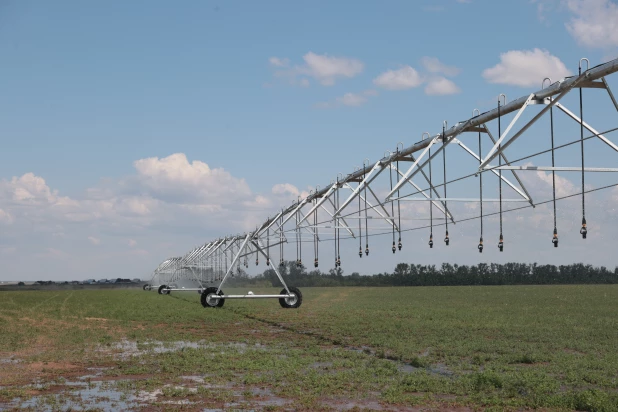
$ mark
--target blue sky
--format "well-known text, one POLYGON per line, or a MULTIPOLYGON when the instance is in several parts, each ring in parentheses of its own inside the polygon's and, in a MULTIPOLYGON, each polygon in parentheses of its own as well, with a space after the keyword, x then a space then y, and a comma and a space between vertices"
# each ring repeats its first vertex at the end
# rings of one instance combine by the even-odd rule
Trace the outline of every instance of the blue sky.
MULTIPOLYGON (((113 277, 111 271, 127 277, 143 276, 165 258, 185 251, 216 236, 248 229, 296 197, 293 191, 272 192, 275 185, 288 184, 300 191, 328 183, 338 172, 349 173, 367 157, 374 161, 401 140, 407 146, 419 140, 423 131, 438 132, 445 118, 451 124, 468 118, 475 107, 483 111, 493 108, 500 92, 511 100, 539 89, 542 78, 552 74, 556 79, 576 72, 579 59, 587 56, 593 66, 618 56, 618 7, 609 0, 466 1, 310 2, 263 1, 157 1, 103 2, 6 0, 0 3, 1 121, 0 181, 3 186, 0 202, 0 279, 113 277), (178 157, 162 162, 172 154, 184 154, 189 163, 178 157)), ((615 126, 616 112, 603 97, 589 103, 590 121, 615 126)), ((345 270, 366 272, 391 270, 396 262, 377 259, 345 270)), ((455 262, 467 260, 465 250, 428 257, 425 263, 455 262)), ((503 259, 521 261, 543 258, 520 250, 503 259)), ((610 154, 599 148, 599 159, 610 160, 610 154)), ((607 80, 618 90, 618 81, 610 75, 607 80)), ((576 138, 578 129, 571 127, 569 136, 576 138)))

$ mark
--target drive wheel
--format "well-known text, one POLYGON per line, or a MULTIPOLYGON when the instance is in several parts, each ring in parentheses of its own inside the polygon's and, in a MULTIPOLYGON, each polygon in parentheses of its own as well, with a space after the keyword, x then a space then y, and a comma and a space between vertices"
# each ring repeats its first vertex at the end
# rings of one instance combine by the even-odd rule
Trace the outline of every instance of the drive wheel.
POLYGON ((147 284, 143 285, 143 289, 144 291, 148 291, 149 290, 149 286, 150 285, 147 284))
POLYGON ((160 287, 159 285, 158 292, 160 294, 170 294, 170 291, 166 289, 169 287, 166 285, 161 285, 160 287))
MULTIPOLYGON (((302 294, 298 288, 294 287, 290 287, 289 290, 293 297, 283 298, 279 298, 279 302, 282 308, 297 308, 301 306, 302 302, 302 294)), ((279 294, 288 294, 287 290, 283 289, 279 294)))
MULTIPOLYGON (((211 298, 216 295, 217 289, 216 287, 209 287, 202 292, 200 300, 203 307, 208 308, 221 307, 224 305, 225 299, 222 298, 216 299, 211 298)), ((217 295, 224 295, 222 289, 217 295)))

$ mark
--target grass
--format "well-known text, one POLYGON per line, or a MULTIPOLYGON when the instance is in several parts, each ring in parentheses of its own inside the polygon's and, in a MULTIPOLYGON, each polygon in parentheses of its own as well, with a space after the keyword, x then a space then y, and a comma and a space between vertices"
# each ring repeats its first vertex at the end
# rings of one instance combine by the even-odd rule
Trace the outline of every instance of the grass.
POLYGON ((274 410, 289 408, 299 410, 337 409, 349 404, 373 407, 456 407, 508 409, 539 408, 558 410, 618 411, 618 286, 528 286, 392 288, 303 288, 304 303, 299 310, 283 310, 275 300, 228 300, 222 309, 202 309, 197 293, 173 293, 170 297, 134 290, 4 292, 0 302, 0 361, 6 360, 0 373, 0 408, 15 398, 39 397, 38 402, 62 402, 53 392, 71 396, 59 378, 84 379, 90 368, 102 368, 92 380, 109 380, 125 397, 158 391, 156 396, 135 401, 163 409, 179 407, 174 401, 189 401, 183 408, 195 411, 206 406, 274 410))

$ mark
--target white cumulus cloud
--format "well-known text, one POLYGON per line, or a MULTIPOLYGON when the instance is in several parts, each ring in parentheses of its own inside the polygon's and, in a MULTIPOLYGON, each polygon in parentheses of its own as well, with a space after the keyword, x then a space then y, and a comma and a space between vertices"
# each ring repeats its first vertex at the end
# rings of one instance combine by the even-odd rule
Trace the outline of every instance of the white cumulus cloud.
POLYGON ((432 73, 441 74, 447 76, 455 76, 459 74, 461 70, 454 66, 448 66, 441 62, 438 58, 434 57, 425 56, 421 58, 421 63, 428 72, 432 73))
POLYGON ((456 94, 461 92, 460 88, 452 81, 444 77, 438 76, 440 77, 430 78, 426 87, 425 88, 425 93, 428 95, 447 95, 456 94))
POLYGON ((268 62, 274 67, 278 69, 275 73, 275 77, 286 78, 292 84, 297 84, 304 87, 309 86, 309 78, 313 78, 321 84, 325 86, 333 86, 337 80, 343 78, 353 78, 362 72, 364 68, 364 63, 358 59, 340 56, 331 56, 327 54, 318 54, 310 51, 303 56, 304 63, 293 67, 289 67, 289 59, 285 58, 271 57, 268 62), (298 80, 299 75, 303 77, 298 80))
POLYGON ((321 108, 332 108, 342 106, 346 106, 357 107, 362 105, 368 101, 369 97, 373 97, 378 95, 378 91, 371 89, 364 91, 360 93, 347 93, 342 96, 336 98, 332 101, 323 102, 316 104, 316 107, 321 108))
POLYGON ((285 67, 289 66, 289 59, 285 58, 274 57, 270 57, 269 60, 269 62, 272 66, 277 67, 285 67))
POLYGON ((376 77, 373 81, 374 85, 390 90, 403 90, 418 87, 423 83, 423 78, 415 69, 410 66, 405 66, 396 70, 389 70, 376 77))
POLYGON ((299 189, 295 186, 291 184, 287 183, 283 183, 281 184, 277 184, 272 187, 271 192, 275 195, 282 195, 289 196, 287 195, 297 196, 300 194, 299 189))
POLYGON ((568 0, 564 2, 569 11, 574 15, 566 25, 568 31, 577 42, 582 45, 593 48, 614 48, 618 47, 618 4, 609 0, 568 0))
POLYGON ((551 55, 548 51, 536 48, 532 50, 515 50, 509 51, 500 55, 500 63, 483 71, 482 75, 489 83, 504 84, 523 87, 540 86, 543 78, 550 77, 554 81, 558 80, 571 74, 564 64, 558 57, 551 55))
MULTIPOLYGON (((149 189, 150 194, 154 197, 170 201, 175 200, 189 202, 210 203, 208 202, 220 203, 250 196, 251 192, 245 180, 236 178, 223 169, 212 169, 204 162, 197 160, 190 162, 184 153, 177 153, 160 159, 156 157, 141 159, 134 162, 134 166, 137 171, 137 178, 142 187, 149 189)), ((132 205, 137 212, 144 211, 142 206, 132 205)))

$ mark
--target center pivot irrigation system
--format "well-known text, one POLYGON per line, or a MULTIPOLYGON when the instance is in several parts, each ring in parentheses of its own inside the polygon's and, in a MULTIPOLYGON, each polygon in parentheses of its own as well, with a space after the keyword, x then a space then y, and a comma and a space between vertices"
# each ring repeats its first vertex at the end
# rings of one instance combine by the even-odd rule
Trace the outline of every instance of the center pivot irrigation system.
MULTIPOLYGON (((394 152, 388 152, 378 161, 371 163, 366 159, 354 172, 346 175, 340 174, 325 187, 317 188, 264 222, 253 231, 212 240, 182 256, 169 258, 158 266, 145 290, 157 290, 159 294, 168 294, 174 291, 198 291, 203 307, 222 307, 226 299, 278 298, 283 308, 297 308, 303 303, 300 289, 287 285, 279 269, 284 267, 284 244, 296 243, 296 266, 302 267, 302 243, 313 243, 314 267, 319 267, 319 246, 325 242, 334 244, 335 269, 341 266, 340 239, 358 239, 358 257, 369 256, 369 236, 392 234, 392 253, 402 249, 402 232, 427 228, 429 233, 428 247, 433 248, 434 226, 445 226, 444 243, 449 246, 449 223, 457 223, 448 206, 452 202, 473 202, 480 205, 480 233, 477 251, 483 253, 483 204, 498 205, 498 212, 485 214, 499 217, 500 227, 497 247, 501 253, 504 249, 503 213, 523 208, 503 209, 503 203, 523 202, 525 208, 547 203, 553 204, 553 246, 558 247, 556 201, 573 195, 556 198, 556 172, 578 172, 581 176, 581 210, 582 218, 580 232, 583 239, 587 237, 586 202, 585 177, 590 172, 618 172, 618 168, 585 167, 584 142, 591 139, 600 141, 617 153, 618 147, 605 136, 618 128, 599 132, 584 120, 584 89, 602 89, 618 112, 618 103, 604 77, 618 71, 618 59, 590 68, 588 59, 580 59, 578 74, 555 82, 548 78, 543 80, 541 90, 507 103, 506 95, 500 95, 495 109, 482 113, 475 109, 472 117, 449 128, 445 120, 439 134, 424 133, 422 140, 406 148, 399 142, 394 152), (261 255, 284 287, 279 294, 260 295, 249 292, 244 295, 226 295, 221 288, 235 271, 248 266, 248 257, 254 258, 257 266, 261 255), (531 153, 510 162, 504 151, 542 117, 549 115, 549 149, 531 153), (553 195, 551 199, 535 202, 518 174, 527 171, 551 172, 553 195), (554 141, 554 114, 558 110, 578 125, 578 139, 558 145, 554 141), (471 158, 469 172, 448 181, 446 148, 458 149, 471 158), (473 177, 479 178, 476 188, 467 188, 466 193, 478 191, 478 198, 447 197, 447 185, 473 177), (402 202, 428 202, 429 218, 401 217, 402 202), (555 152, 569 146, 578 150, 576 166, 556 166, 555 152), (483 177, 488 171, 497 182, 497 198, 483 197, 483 177), (551 154, 551 166, 532 166, 514 164, 542 154, 551 154), (560 101, 574 89, 578 90, 579 114, 570 110, 560 101), (402 220, 425 220, 420 227, 402 229, 402 220), (478 152, 462 142, 463 135, 477 137, 472 142, 478 145, 478 152), (539 109, 528 121, 521 120, 522 114, 535 108, 539 109), (271 258, 271 248, 279 248, 279 266, 271 258), (184 280, 196 283, 200 287, 188 288, 176 286, 184 280), (509 123, 503 129, 504 117, 512 113, 509 123), (383 228, 368 225, 370 221, 383 223, 383 228), (497 139, 492 133, 489 126, 497 127, 497 139), (504 197, 503 187, 513 196, 504 197), (436 182, 436 160, 440 181, 436 182), (426 189, 413 180, 416 176, 426 189), (381 175, 383 186, 377 187, 381 175), (434 208, 438 215, 434 219, 434 208)), ((459 174, 466 167, 459 162, 454 167, 459 174)), ((591 92, 585 96, 598 97, 598 92, 591 92)))

